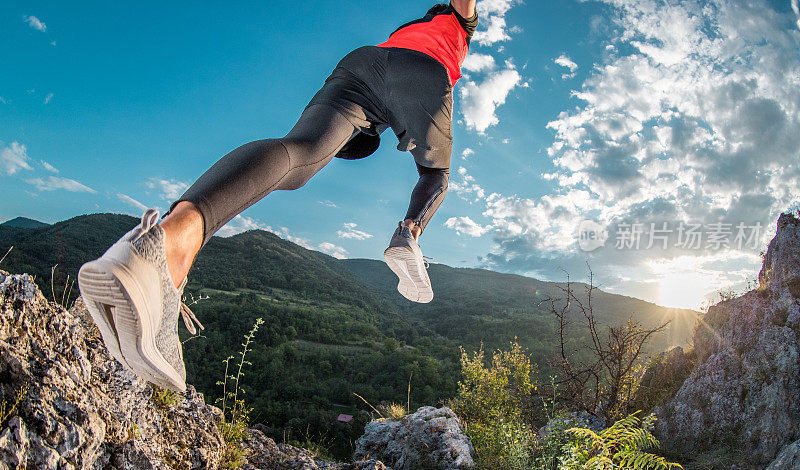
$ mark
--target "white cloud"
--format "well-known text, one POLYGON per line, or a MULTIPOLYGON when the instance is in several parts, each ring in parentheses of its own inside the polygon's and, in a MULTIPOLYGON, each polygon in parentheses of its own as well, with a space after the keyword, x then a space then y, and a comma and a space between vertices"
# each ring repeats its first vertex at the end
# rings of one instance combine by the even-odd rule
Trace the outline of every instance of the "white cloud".
POLYGON ((137 200, 127 195, 118 192, 117 196, 120 200, 131 206, 136 208, 143 212, 148 210, 148 207, 137 200))
MULTIPOLYGON (((765 0, 746 2, 727 0, 605 0, 613 9, 608 18, 617 24, 611 43, 575 96, 582 101, 581 106, 563 111, 548 126, 556 135, 547 153, 553 158, 553 172, 542 176, 555 187, 542 197, 523 197, 492 194, 483 199, 496 244, 483 262, 498 269, 532 273, 548 271, 552 277, 562 267, 577 275, 584 273, 587 254, 577 251, 576 225, 587 217, 608 228, 621 222, 680 221, 707 223, 721 220, 773 226, 778 213, 800 203, 800 94, 796 93, 800 82, 800 38, 789 12, 778 12, 765 0)), ((623 285, 644 289, 641 279, 658 279, 657 266, 667 265, 687 252, 643 252, 602 249, 591 254, 593 267, 623 285)), ((733 266, 703 270, 704 276, 718 276, 704 285, 712 286, 741 281, 741 271, 753 270, 752 252, 731 250, 713 256, 737 260, 733 266)), ((712 255, 702 250, 689 256, 700 259, 712 255)), ((770 237, 766 229, 761 244, 770 237)))
POLYGON ((505 69, 490 72, 486 78, 479 83, 472 80, 466 80, 461 86, 462 110, 467 128, 475 130, 482 134, 490 127, 499 123, 499 119, 496 114, 497 107, 505 103, 507 97, 511 90, 521 82, 521 76, 510 61, 506 61, 505 69))
POLYGON ((323 242, 318 245, 318 248, 324 253, 328 254, 333 257, 339 259, 346 259, 349 253, 343 248, 339 246, 333 244, 329 242, 323 242))
POLYGON ((473 149, 469 148, 465 148, 462 153, 462 159, 466 160, 467 158, 475 153, 473 149))
POLYGON ((561 67, 568 68, 570 72, 562 75, 562 79, 567 79, 575 77, 578 65, 567 56, 562 54, 562 55, 555 59, 554 58, 554 62, 561 67))
POLYGON ((797 26, 800 30, 800 6, 798 2, 798 0, 791 0, 791 7, 797 17, 797 26))
POLYGON ((465 234, 474 237, 479 237, 489 231, 492 227, 488 225, 484 227, 477 223, 467 216, 461 217, 452 217, 445 221, 445 226, 454 230, 459 234, 465 234))
POLYGON ((275 229, 268 227, 267 229, 271 231, 282 238, 283 238, 307 249, 312 250, 314 249, 310 241, 304 238, 296 236, 290 233, 287 227, 280 227, 275 229))
POLYGON ((173 201, 179 198, 189 187, 188 183, 183 182, 172 179, 167 180, 163 179, 152 178, 151 180, 146 183, 147 187, 160 191, 160 197, 165 200, 169 201, 173 201))
POLYGON ((454 192, 463 199, 469 202, 476 202, 483 199, 485 196, 485 190, 475 182, 475 178, 468 174, 468 170, 464 167, 459 167, 457 173, 461 179, 450 181, 448 186, 450 191, 454 192))
MULTIPOLYGON (((509 32, 506 23, 505 17, 507 13, 515 4, 520 2, 517 0, 481 0, 475 5, 480 19, 479 26, 486 25, 485 29, 480 29, 475 32, 472 40, 483 46, 490 46, 498 42, 506 41, 510 39, 509 32)), ((520 28, 512 28, 512 32, 518 32, 520 28)))
POLYGON ((16 173, 19 169, 31 170, 32 168, 28 162, 29 160, 25 146, 15 141, 8 146, 4 146, 0 147, 0 167, 9 175, 16 173))
POLYGON ((327 207, 336 208, 338 207, 335 203, 329 200, 323 200, 317 202, 327 207))
POLYGON ((360 240, 364 240, 373 237, 373 235, 356 229, 357 225, 358 224, 350 222, 351 223, 343 223, 343 230, 338 230, 337 235, 341 238, 353 239, 360 240))
POLYGON ((268 226, 262 224, 254 219, 238 214, 230 221, 214 234, 221 237, 228 237, 242 233, 251 230, 269 230, 268 226))
POLYGON ((282 238, 309 250, 315 249, 312 243, 307 239, 293 235, 287 227, 273 227, 262 223, 252 218, 240 214, 235 217, 214 234, 223 237, 228 237, 252 230, 263 230, 271 232, 282 238))
POLYGON ((495 68, 495 60, 493 56, 487 54, 483 54, 475 52, 470 52, 466 57, 462 65, 462 69, 471 72, 478 72, 491 70, 495 68))
POLYGON ((72 179, 54 176, 49 176, 45 178, 36 178, 26 179, 26 182, 37 187, 41 191, 51 191, 61 189, 72 192, 78 192, 97 193, 94 189, 88 187, 72 179))
POLYGON ((46 170, 53 173, 59 173, 59 170, 49 163, 43 160, 41 160, 42 165, 44 168, 46 170))
POLYGON ((1 96, 0 97, 0 103, 5 104, 7 104, 6 100, 1 96))
POLYGON ((47 104, 51 101, 54 96, 54 94, 52 93, 48 93, 45 97, 43 103, 44 104, 46 105, 47 104))
POLYGON ((46 24, 35 16, 27 16, 23 19, 29 26, 41 32, 45 32, 47 28, 46 24))

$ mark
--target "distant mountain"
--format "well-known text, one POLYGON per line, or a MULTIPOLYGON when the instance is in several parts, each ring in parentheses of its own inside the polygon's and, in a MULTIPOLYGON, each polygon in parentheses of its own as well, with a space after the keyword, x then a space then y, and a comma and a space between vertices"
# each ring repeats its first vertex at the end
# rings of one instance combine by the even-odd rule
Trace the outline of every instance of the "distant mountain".
MULTIPOLYGON (((429 304, 417 304, 402 298, 396 291, 397 279, 384 262, 366 259, 348 259, 341 262, 409 316, 419 319, 437 333, 470 345, 484 344, 489 348, 505 347, 508 341, 517 336, 523 344, 539 351, 543 335, 548 343, 553 341, 556 325, 547 298, 564 298, 565 283, 546 282, 518 275, 500 273, 482 269, 455 268, 439 264, 431 264, 429 272, 435 293, 435 299, 429 304)), ((632 317, 648 328, 670 321, 670 327, 650 342, 651 351, 661 351, 675 345, 688 346, 699 312, 683 309, 667 308, 635 298, 594 290, 592 297, 592 305, 599 324, 615 325, 623 323, 632 317)), ((587 284, 571 283, 572 291, 586 305, 587 284)), ((573 309, 573 327, 580 323, 577 310, 573 309)))
MULTIPOLYGON (((308 250, 268 232, 255 230, 227 238, 213 237, 200 253, 189 277, 189 290, 212 289, 222 291, 249 290, 259 292, 281 291, 314 301, 340 302, 384 314, 405 313, 406 318, 443 336, 471 346, 483 343, 490 347, 502 347, 515 336, 536 338, 553 333, 555 324, 545 299, 563 297, 563 283, 547 282, 512 274, 505 274, 481 269, 457 268, 433 263, 429 270, 436 296, 431 304, 418 304, 405 300, 396 290, 396 278, 383 261, 363 259, 338 260, 319 252, 308 250)), ((67 274, 73 280, 81 264, 98 256, 139 221, 133 217, 113 214, 95 214, 81 216, 39 228, 21 230, 0 224, 0 249, 3 253, 13 244, 14 248, 4 262, 4 268, 36 275, 37 281, 44 292, 50 292, 51 268, 56 265, 54 289, 62 293, 67 274)), ((637 299, 596 290, 592 299, 596 317, 603 324, 619 324, 631 317, 648 327, 671 320, 670 329, 652 342, 652 348, 660 350, 675 345, 687 345, 697 318, 697 311, 663 307, 637 299)), ((585 295, 586 284, 572 283, 573 291, 580 296, 585 295)))
POLYGON ((276 290, 291 291, 294 295, 320 301, 344 302, 374 310, 386 310, 390 304, 381 299, 379 295, 338 260, 325 254, 307 249, 282 239, 271 232, 254 230, 226 238, 213 237, 200 253, 189 275, 189 288, 209 288, 228 291, 239 289, 248 289, 261 292, 276 290))
MULTIPOLYGON (((51 298, 54 290, 60 299, 65 290, 67 275, 70 280, 75 280, 80 264, 99 256, 112 244, 137 223, 137 219, 126 215, 108 214, 93 214, 80 216, 50 225, 37 228, 23 229, 0 224, 0 250, 3 254, 12 246, 14 247, 3 262, 2 267, 7 270, 34 275, 41 290, 51 298), (55 266, 54 276, 51 275, 51 269, 55 266), (54 278, 52 288, 50 282, 52 277, 54 278)), ((77 297, 77 289, 73 286, 71 298, 77 297)))
POLYGON ((26 229, 39 228, 48 226, 50 225, 36 220, 24 217, 17 217, 0 224, 0 226, 19 228, 26 229))

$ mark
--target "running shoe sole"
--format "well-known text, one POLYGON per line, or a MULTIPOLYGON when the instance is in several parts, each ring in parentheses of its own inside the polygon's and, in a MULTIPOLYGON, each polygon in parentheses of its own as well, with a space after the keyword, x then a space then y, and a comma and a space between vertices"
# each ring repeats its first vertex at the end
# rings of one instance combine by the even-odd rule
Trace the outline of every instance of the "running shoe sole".
POLYGON ((413 251, 409 247, 400 246, 398 247, 389 247, 384 252, 384 257, 385 261, 391 270, 398 276, 399 280, 397 288, 400 293, 409 300, 420 303, 428 303, 432 301, 434 294, 429 281, 424 278, 420 273, 426 268, 420 265, 413 251))
POLYGON ((138 276, 147 276, 151 279, 158 279, 156 268, 140 258, 129 244, 111 247, 103 257, 85 264, 81 267, 78 277, 79 287, 86 306, 100 331, 104 342, 113 357, 143 378, 161 387, 182 392, 186 389, 185 383, 173 366, 168 363, 156 346, 155 339, 161 312, 151 312, 149 306, 157 305, 161 309, 161 294, 158 285, 148 287, 137 281, 134 271, 138 276))

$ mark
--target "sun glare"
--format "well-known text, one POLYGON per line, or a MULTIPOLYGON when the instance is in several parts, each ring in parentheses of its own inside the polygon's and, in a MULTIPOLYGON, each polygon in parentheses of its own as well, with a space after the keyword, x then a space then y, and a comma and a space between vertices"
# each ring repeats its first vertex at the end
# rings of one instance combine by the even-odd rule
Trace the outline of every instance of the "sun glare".
POLYGON ((713 279, 700 273, 683 272, 667 275, 660 279, 658 291, 658 304, 664 306, 678 308, 686 308, 695 310, 699 310, 706 299, 706 295, 710 292, 714 291, 713 283, 713 279))

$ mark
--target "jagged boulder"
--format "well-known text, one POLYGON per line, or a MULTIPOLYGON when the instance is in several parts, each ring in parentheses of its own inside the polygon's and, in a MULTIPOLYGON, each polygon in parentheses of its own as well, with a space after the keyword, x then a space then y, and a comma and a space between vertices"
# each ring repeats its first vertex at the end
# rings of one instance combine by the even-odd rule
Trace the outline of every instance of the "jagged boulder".
POLYGON ((44 299, 29 275, 10 275, 0 270, 0 389, 7 404, 23 393, 16 410, 0 427, 0 468, 99 468, 112 467, 121 469, 176 468, 215 468, 221 459, 224 444, 215 423, 220 411, 204 403, 203 397, 190 386, 186 393, 162 396, 159 405, 153 399, 155 389, 138 379, 110 356, 102 343, 98 333, 80 302, 70 311, 44 299))
POLYGON ((795 470, 800 469, 800 439, 784 447, 784 449, 780 452, 776 458, 765 470, 795 470))
POLYGON ((410 470, 424 468, 431 468, 452 470, 457 469, 474 469, 474 447, 464 432, 462 422, 449 407, 436 408, 428 406, 419 408, 415 413, 406 416, 399 420, 380 419, 366 424, 364 433, 356 443, 355 459, 377 458, 388 463, 396 470, 410 470))
POLYGON ((365 460, 352 463, 338 463, 316 458, 312 452, 286 444, 277 444, 257 429, 250 429, 248 437, 242 442, 242 450, 246 453, 245 461, 241 468, 245 470, 353 470, 391 470, 378 460, 365 460))
POLYGON ((110 356, 81 301, 68 310, 46 300, 28 274, 12 275, 0 270, 0 470, 26 468, 91 469, 112 468, 120 470, 217 468, 222 464, 240 464, 247 469, 280 470, 387 470, 379 460, 340 463, 317 459, 310 451, 283 444, 277 444, 258 430, 250 429, 247 438, 236 447, 225 445, 217 425, 222 413, 218 408, 206 404, 203 397, 190 385, 185 393, 177 394, 154 388, 138 378, 110 356))
POLYGON ((800 221, 794 215, 784 214, 779 218, 776 235, 769 245, 760 276, 760 288, 737 298, 724 301, 709 309, 695 332, 694 343, 697 365, 672 400, 657 408, 656 432, 667 452, 693 458, 708 452, 727 453, 731 459, 725 468, 765 468, 785 446, 800 438, 800 304, 798 297, 800 293, 800 221))

